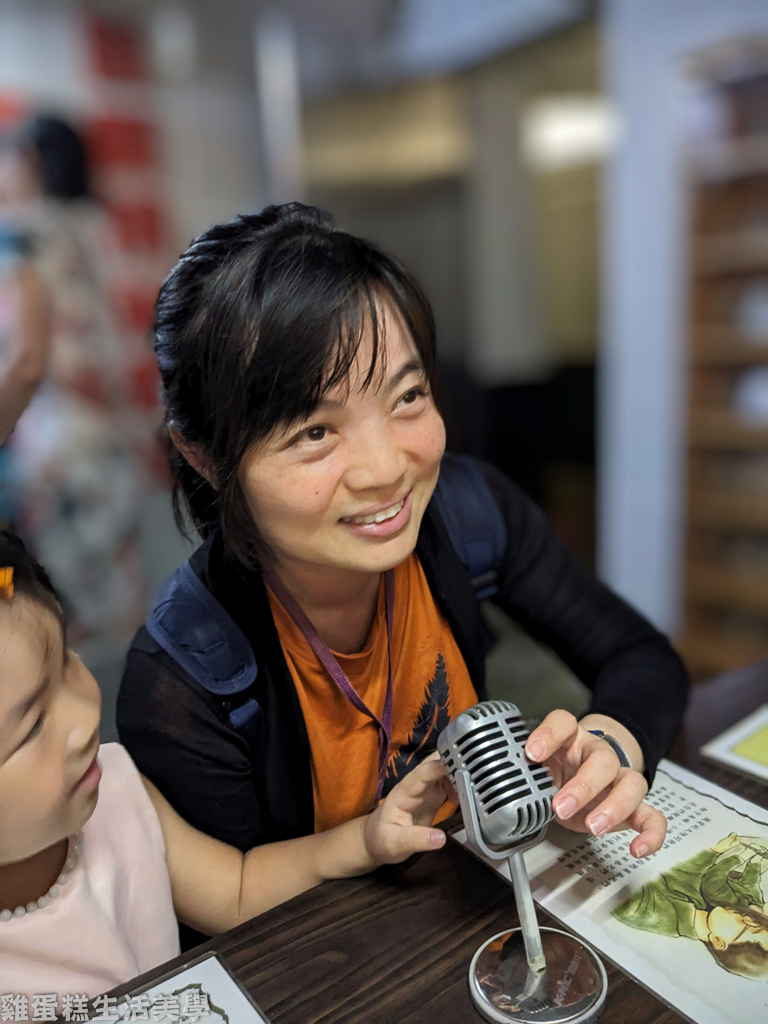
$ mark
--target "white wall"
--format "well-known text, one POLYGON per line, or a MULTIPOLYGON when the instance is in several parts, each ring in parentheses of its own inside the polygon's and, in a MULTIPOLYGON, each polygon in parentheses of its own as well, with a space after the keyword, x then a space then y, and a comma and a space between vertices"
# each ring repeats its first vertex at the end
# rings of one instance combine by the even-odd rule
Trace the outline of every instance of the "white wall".
POLYGON ((680 110, 683 88, 681 58, 722 39, 768 32, 768 1, 752 0, 604 0, 603 11, 605 87, 626 119, 626 136, 605 174, 603 254, 603 344, 599 404, 599 566, 602 577, 663 629, 674 632, 680 621, 682 589, 682 503, 685 481, 683 457, 685 398, 684 348, 686 308, 686 194, 682 167, 680 110))
POLYGON ((76 0, 62 0, 56 5, 49 3, 32 3, 28 0, 3 0, 0 9, 0 90, 14 92, 50 110, 72 113, 80 112, 86 104, 88 87, 83 46, 82 21, 76 0))
POLYGON ((158 87, 156 113, 162 141, 164 163, 168 185, 165 198, 171 218, 178 247, 186 248, 192 238, 215 223, 228 220, 237 214, 256 211, 261 204, 258 182, 255 105, 252 90, 226 81, 210 79, 198 79, 180 87, 158 87))

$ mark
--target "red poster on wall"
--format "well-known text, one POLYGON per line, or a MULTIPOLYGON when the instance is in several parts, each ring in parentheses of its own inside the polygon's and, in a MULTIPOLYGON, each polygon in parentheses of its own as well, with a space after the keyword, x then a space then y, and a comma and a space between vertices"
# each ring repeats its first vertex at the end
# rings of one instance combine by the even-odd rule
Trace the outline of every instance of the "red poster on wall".
POLYGON ((0 91, 0 130, 7 130, 19 123, 30 113, 28 102, 22 97, 15 93, 0 91))
POLYGON ((147 63, 145 56, 142 37, 134 26, 110 19, 95 17, 90 17, 87 22, 88 41, 93 71, 97 77, 127 81, 144 80, 147 76, 147 63))
POLYGON ((156 253, 161 251, 166 241, 164 219, 162 212, 158 206, 148 202, 131 204, 127 203, 110 204, 109 209, 121 247, 127 251, 138 253, 143 252, 156 253))
POLYGON ((144 120, 117 116, 102 116, 91 120, 86 129, 89 147, 89 155, 94 168, 113 167, 150 168, 157 162, 157 150, 154 125, 144 120))

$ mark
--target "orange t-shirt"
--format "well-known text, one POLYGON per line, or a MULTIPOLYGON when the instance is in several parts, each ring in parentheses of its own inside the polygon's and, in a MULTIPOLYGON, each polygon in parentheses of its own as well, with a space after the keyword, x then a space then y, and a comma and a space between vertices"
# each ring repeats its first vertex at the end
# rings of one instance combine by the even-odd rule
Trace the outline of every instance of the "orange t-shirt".
MULTIPOLYGON (((478 700, 463 659, 449 627, 436 606, 416 554, 395 568, 392 650, 393 664, 393 713, 391 750, 384 795, 435 747, 437 737, 450 720, 478 700)), ((323 831, 372 810, 378 781, 378 725, 348 702, 317 658, 306 639, 271 590, 267 591, 286 660, 298 693, 311 747, 315 832, 323 831)), ((350 655, 332 652, 359 696, 381 720, 386 692, 388 669, 385 587, 382 575, 376 614, 364 650, 350 655)))

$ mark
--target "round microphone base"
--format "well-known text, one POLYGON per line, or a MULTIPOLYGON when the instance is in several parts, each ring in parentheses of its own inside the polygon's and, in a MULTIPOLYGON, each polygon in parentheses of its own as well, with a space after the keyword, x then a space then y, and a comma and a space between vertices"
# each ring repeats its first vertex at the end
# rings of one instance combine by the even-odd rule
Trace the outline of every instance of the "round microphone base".
POLYGON ((531 972, 527 963, 521 929, 515 929, 499 933, 482 945, 474 955, 469 971, 470 992, 475 1005, 486 1021, 496 1024, 590 1024, 597 1020, 604 1006, 607 988, 607 977, 603 964, 591 947, 564 931, 543 927, 540 932, 547 967, 539 975, 531 972))

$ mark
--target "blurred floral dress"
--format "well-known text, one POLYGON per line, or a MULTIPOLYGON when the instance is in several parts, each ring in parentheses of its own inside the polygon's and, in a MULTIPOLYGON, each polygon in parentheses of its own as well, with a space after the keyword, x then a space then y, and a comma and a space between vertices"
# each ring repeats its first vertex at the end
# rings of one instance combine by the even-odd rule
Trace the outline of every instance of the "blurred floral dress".
POLYGON ((138 419, 133 415, 125 384, 129 377, 129 353, 116 328, 102 272, 107 259, 105 222, 94 204, 81 202, 65 205, 47 199, 25 211, 24 222, 36 241, 36 263, 51 285, 53 296, 53 332, 50 363, 46 379, 20 420, 8 445, 11 479, 16 492, 17 529, 49 574, 63 601, 74 640, 106 632, 127 632, 143 620, 144 600, 138 545, 139 523, 147 482, 145 463, 147 442, 138 419))

